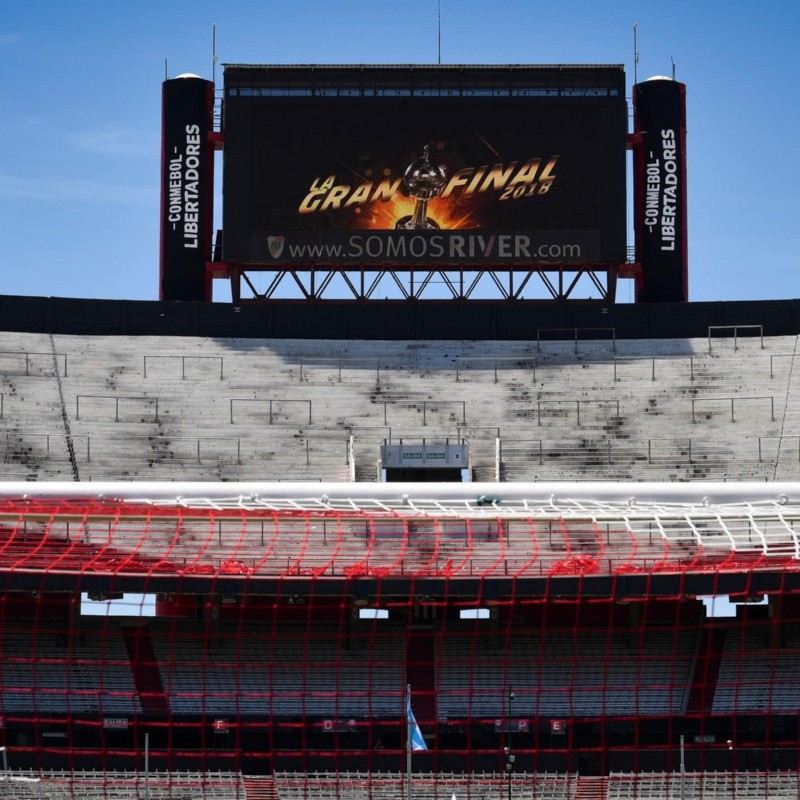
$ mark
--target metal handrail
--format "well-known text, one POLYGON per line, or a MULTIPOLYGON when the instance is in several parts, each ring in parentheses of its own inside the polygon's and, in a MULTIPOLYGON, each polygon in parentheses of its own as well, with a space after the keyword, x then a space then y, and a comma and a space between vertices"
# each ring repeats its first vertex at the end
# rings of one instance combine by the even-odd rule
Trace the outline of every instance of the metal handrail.
POLYGON ((734 410, 736 401, 770 400, 771 409, 771 421, 775 422, 774 401, 774 396, 769 396, 733 397, 710 398, 691 398, 692 410, 692 424, 696 423, 695 408, 695 404, 699 402, 709 402, 730 401, 731 407, 731 422, 735 422, 735 417, 734 410))
MULTIPOLYGON (((423 415, 423 426, 427 426, 427 410, 429 405, 433 406, 451 404, 460 405, 462 409, 462 424, 466 425, 466 401, 460 400, 421 400, 423 415)), ((410 408, 420 403, 398 403, 393 401, 383 400, 384 412, 384 424, 388 424, 387 417, 387 405, 402 406, 410 408)))
POLYGON ((690 374, 690 381, 695 381, 694 368, 694 355, 682 354, 681 355, 663 356, 621 356, 615 355, 613 359, 613 365, 614 381, 618 381, 617 372, 617 363, 627 361, 643 362, 648 358, 651 362, 651 380, 655 382, 656 376, 655 365, 657 361, 673 361, 685 358, 689 358, 690 374))
POLYGON ((620 419, 620 401, 612 399, 584 400, 571 400, 567 399, 559 400, 537 400, 537 425, 541 426, 541 406, 551 404, 576 403, 577 425, 579 428, 581 424, 580 413, 580 409, 581 403, 586 404, 595 404, 616 405, 616 419, 620 419))
POLYGON ((312 401, 304 399, 270 399, 248 398, 230 398, 230 423, 234 425, 234 413, 233 411, 235 402, 264 403, 269 403, 269 424, 273 425, 273 403, 308 403, 308 423, 312 425, 312 401))
POLYGON ((223 369, 224 360, 222 356, 200 355, 185 355, 153 354, 143 356, 143 378, 148 379, 147 366, 148 359, 152 360, 157 359, 175 359, 180 358, 182 363, 182 379, 186 378, 186 359, 201 360, 218 360, 220 369, 220 379, 224 378, 223 369))
POLYGON ((59 353, 35 351, 0 351, 0 356, 25 356, 25 375, 30 376, 30 356, 45 356, 49 361, 55 357, 56 361, 63 356, 64 360, 64 377, 68 377, 68 362, 66 353, 59 353))
MULTIPOLYGON (((555 327, 553 328, 537 328, 537 351, 541 351, 541 332, 548 332, 572 331, 574 335, 574 352, 578 354, 578 331, 611 331, 612 352, 616 352, 616 327, 555 327)), ((559 340, 544 340, 547 341, 565 341, 563 339, 559 340)))
POLYGON ((120 400, 140 401, 154 403, 155 407, 155 422, 159 422, 158 397, 135 396, 99 395, 79 394, 76 397, 76 420, 80 420, 80 400, 85 399, 115 400, 115 421, 119 423, 119 404, 120 400))
POLYGON ((759 331, 761 349, 764 349, 764 342, 763 325, 759 324, 745 324, 743 325, 720 325, 708 326, 708 352, 711 353, 712 349, 711 345, 712 337, 712 331, 732 330, 734 334, 734 350, 738 350, 738 331, 750 329, 759 331))
POLYGON ((455 362, 456 381, 460 381, 461 363, 476 362, 493 362, 494 370, 494 383, 498 383, 498 363, 509 362, 517 364, 522 364, 528 362, 532 363, 533 373, 533 380, 536 381, 536 376, 537 358, 530 356, 468 356, 464 357, 456 356, 454 360, 455 362))

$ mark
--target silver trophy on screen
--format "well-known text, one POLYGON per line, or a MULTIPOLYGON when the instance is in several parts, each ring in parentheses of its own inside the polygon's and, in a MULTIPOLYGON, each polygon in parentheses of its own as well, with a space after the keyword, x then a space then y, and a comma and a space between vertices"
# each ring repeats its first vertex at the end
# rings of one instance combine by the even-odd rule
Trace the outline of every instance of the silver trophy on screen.
POLYGON ((429 200, 439 196, 444 189, 447 179, 445 168, 441 165, 433 165, 430 160, 430 146, 426 144, 422 157, 415 160, 408 166, 404 174, 404 185, 409 195, 415 199, 415 206, 413 214, 402 217, 395 225, 396 230, 426 230, 440 228, 434 220, 427 218, 427 208, 429 200))

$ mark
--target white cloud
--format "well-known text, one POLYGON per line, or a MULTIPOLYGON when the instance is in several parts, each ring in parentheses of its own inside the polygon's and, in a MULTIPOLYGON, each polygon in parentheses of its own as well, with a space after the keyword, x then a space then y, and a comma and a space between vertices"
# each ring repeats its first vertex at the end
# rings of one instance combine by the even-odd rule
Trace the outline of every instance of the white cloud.
POLYGON ((46 178, 23 178, 5 173, 0 173, 0 199, 11 199, 45 201, 68 201, 78 203, 103 205, 148 206, 157 201, 157 190, 151 187, 136 186, 95 180, 55 176, 46 178))

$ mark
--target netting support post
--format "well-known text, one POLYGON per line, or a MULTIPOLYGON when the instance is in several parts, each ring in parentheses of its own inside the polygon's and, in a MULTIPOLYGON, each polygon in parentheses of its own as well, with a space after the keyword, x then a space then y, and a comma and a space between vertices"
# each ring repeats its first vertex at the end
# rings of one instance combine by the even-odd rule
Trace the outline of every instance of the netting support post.
POLYGON ((149 800, 149 732, 145 732, 144 737, 144 770, 145 774, 144 793, 145 800, 149 800))
POLYGON ((512 775, 514 767, 515 757, 512 751, 512 705, 515 695, 512 687, 509 685, 507 691, 507 706, 506 710, 507 718, 507 738, 506 745, 504 749, 506 760, 505 767, 507 783, 507 799, 512 800, 512 775))
POLYGON ((412 800, 411 780, 412 770, 412 727, 410 710, 411 706, 411 684, 409 683, 406 688, 406 702, 405 706, 406 724, 406 800, 412 800))
POLYGON ((682 733, 680 736, 680 800, 685 800, 685 757, 684 736, 682 733))

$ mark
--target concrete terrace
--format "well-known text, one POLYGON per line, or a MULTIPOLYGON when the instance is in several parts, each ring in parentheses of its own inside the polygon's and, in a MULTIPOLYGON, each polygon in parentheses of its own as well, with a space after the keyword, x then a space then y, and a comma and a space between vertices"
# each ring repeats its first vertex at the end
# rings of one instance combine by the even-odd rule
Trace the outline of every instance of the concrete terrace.
POLYGON ((10 480, 379 480, 379 446, 384 440, 418 442, 468 441, 472 480, 735 480, 800 480, 800 363, 796 336, 683 339, 498 342, 393 342, 47 335, 4 332, 0 334, 0 478, 10 480))

